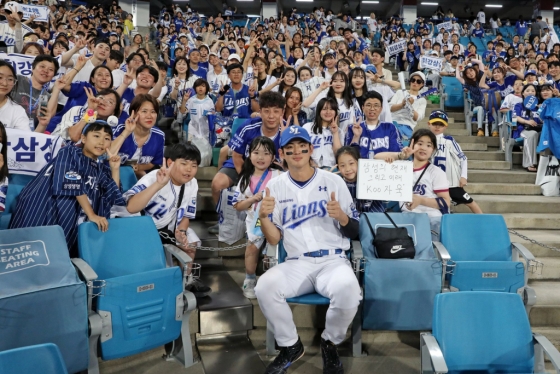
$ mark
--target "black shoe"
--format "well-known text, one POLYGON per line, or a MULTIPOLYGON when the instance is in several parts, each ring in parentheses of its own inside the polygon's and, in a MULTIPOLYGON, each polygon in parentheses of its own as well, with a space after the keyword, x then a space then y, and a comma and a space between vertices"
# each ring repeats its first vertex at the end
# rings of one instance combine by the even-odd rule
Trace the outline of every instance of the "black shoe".
POLYGON ((321 348, 323 363, 323 374, 344 374, 344 371, 342 363, 339 358, 337 347, 330 341, 325 340, 321 337, 321 348))
POLYGON ((298 336, 298 341, 293 345, 289 347, 281 347, 280 351, 278 355, 275 359, 267 368, 265 374, 285 374, 290 366, 304 355, 304 347, 301 341, 298 336))
POLYGON ((199 297, 199 298, 208 296, 208 294, 212 292, 211 288, 203 284, 200 280, 196 279, 194 279, 191 283, 186 286, 186 290, 191 292, 196 296, 194 297, 199 297))

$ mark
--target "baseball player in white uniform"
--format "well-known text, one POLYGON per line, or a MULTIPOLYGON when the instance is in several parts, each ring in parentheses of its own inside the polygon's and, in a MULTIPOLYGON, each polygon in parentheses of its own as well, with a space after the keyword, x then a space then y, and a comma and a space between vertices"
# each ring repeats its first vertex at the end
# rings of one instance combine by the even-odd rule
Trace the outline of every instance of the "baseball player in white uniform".
POLYGON ((346 255, 350 245, 348 238, 357 239, 359 231, 358 214, 355 208, 351 195, 342 178, 334 174, 311 166, 310 161, 313 150, 308 132, 301 127, 291 126, 282 132, 279 152, 289 171, 269 181, 259 212, 263 232, 269 244, 275 245, 282 239, 287 255, 286 261, 270 269, 258 280, 255 292, 264 315, 271 324, 277 342, 281 349, 279 354, 266 370, 266 374, 285 374, 290 365, 304 355, 304 348, 300 340, 286 299, 315 292, 331 300, 326 319, 326 326, 321 337, 321 348, 325 373, 344 373, 336 347, 345 339, 347 330, 355 315, 362 297, 359 285, 346 255))

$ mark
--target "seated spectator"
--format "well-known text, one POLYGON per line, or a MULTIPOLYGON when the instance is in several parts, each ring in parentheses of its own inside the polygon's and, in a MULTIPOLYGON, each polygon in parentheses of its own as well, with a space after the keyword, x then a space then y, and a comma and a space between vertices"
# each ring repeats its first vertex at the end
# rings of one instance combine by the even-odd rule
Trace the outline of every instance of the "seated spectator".
POLYGON ((194 82, 193 88, 195 92, 195 96, 188 98, 189 93, 187 92, 182 100, 184 104, 180 109, 181 115, 176 118, 182 122, 184 116, 188 113, 190 116, 190 120, 188 124, 188 140, 190 141, 194 138, 202 138, 208 140, 210 139, 210 134, 208 120, 208 115, 215 112, 215 105, 211 98, 208 96, 210 87, 206 80, 199 78, 194 82))
MULTIPOLYGON (((13 88, 16 84, 17 80, 16 72, 12 64, 4 61, 0 59, 0 117, 2 124, 2 130, 5 134, 4 128, 12 128, 24 131, 31 131, 30 121, 24 108, 12 100, 11 96, 13 88)), ((4 154, 6 146, 5 143, 1 152, 4 154)), ((7 157, 5 161, 7 163, 7 157)))
POLYGON ((120 123, 124 122, 130 114, 130 106, 135 97, 144 94, 149 94, 156 98, 159 96, 164 81, 159 80, 159 73, 157 69, 157 65, 152 61, 155 68, 150 65, 143 65, 137 69, 135 73, 129 72, 124 76, 123 83, 116 91, 121 95, 123 106, 123 108, 120 119, 120 123), (137 86, 134 90, 128 87, 132 82, 134 76, 136 76, 137 86))
POLYGON ((221 112, 223 116, 235 118, 250 118, 251 114, 259 110, 259 102, 257 101, 256 94, 257 91, 254 85, 250 87, 245 85, 242 83, 243 75, 243 67, 239 64, 232 64, 227 67, 228 76, 231 82, 231 85, 222 85, 219 91, 219 95, 215 105, 216 111, 221 112))
POLYGON ((293 87, 287 90, 285 95, 286 103, 286 107, 284 113, 284 119, 286 122, 287 126, 296 125, 301 126, 307 122, 307 117, 306 113, 302 109, 302 94, 300 88, 293 87))
POLYGON ((523 81, 520 79, 516 79, 513 88, 513 92, 507 95, 502 102, 500 109, 500 112, 505 113, 509 112, 513 110, 516 104, 521 103, 523 100, 521 94, 523 87, 523 81))
MULTIPOLYGON (((523 157, 522 166, 530 172, 537 172, 537 159, 536 150, 539 138, 539 133, 542 129, 542 121, 537 113, 537 109, 533 110, 525 108, 522 101, 514 106, 513 123, 516 127, 512 129, 512 138, 514 139, 523 138, 523 157)), ((537 85, 533 84, 526 84, 523 88, 521 94, 524 99, 530 96, 537 96, 537 85)))
POLYGON ((404 144, 409 140, 417 123, 424 118, 427 103, 425 98, 414 98, 419 94, 421 89, 424 87, 426 79, 422 72, 416 72, 411 74, 409 80, 410 84, 410 88, 407 92, 408 96, 401 90, 396 92, 390 102, 393 120, 403 140, 404 144))

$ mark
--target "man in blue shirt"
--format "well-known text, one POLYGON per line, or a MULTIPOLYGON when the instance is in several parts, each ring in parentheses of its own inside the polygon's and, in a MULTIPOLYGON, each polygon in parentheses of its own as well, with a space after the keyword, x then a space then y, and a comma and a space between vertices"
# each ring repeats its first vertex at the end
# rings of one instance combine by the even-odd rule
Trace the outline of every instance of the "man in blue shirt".
POLYGON ((200 51, 197 49, 192 49, 189 54, 189 68, 191 72, 191 73, 201 78, 206 80, 207 78, 207 70, 205 69, 201 66, 199 64, 201 56, 200 55, 200 51))
POLYGON ((474 37, 483 38, 485 34, 484 35, 484 31, 482 28, 480 23, 478 22, 477 21, 475 29, 472 32, 472 34, 474 37))

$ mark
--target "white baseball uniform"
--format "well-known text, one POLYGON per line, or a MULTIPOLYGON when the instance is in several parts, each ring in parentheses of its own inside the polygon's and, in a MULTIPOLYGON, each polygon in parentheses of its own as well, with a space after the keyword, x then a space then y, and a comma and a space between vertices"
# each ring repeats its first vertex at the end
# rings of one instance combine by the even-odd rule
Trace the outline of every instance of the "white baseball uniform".
POLYGON ((347 329, 355 315, 362 296, 359 285, 349 262, 344 253, 334 254, 335 249, 349 250, 350 241, 341 233, 339 221, 329 217, 326 207, 333 191, 343 211, 352 219, 358 220, 358 213, 355 208, 351 195, 343 179, 336 175, 320 169, 315 169, 314 175, 305 183, 296 182, 291 177, 289 171, 271 180, 268 184, 271 196, 275 198, 275 208, 272 215, 272 221, 281 231, 287 256, 286 261, 267 271, 258 281, 255 290, 263 314, 271 324, 276 340, 280 346, 291 346, 297 342, 298 336, 290 308, 285 299, 315 292, 331 300, 326 319, 326 327, 321 337, 339 345, 345 338, 347 329), (332 254, 321 257, 305 257, 305 253, 319 250, 332 250, 332 254))

